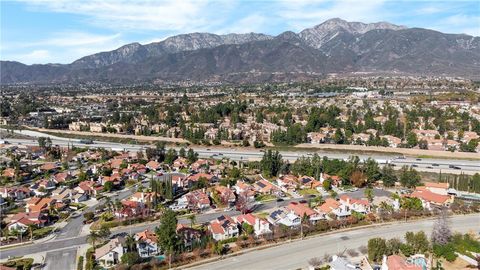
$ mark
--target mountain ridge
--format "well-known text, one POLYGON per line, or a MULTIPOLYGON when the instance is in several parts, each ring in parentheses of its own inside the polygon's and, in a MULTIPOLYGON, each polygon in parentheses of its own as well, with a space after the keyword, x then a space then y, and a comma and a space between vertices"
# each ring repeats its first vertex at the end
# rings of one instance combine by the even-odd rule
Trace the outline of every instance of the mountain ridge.
POLYGON ((145 81, 180 81, 185 80, 206 81, 204 80, 243 82, 252 78, 256 72, 259 81, 265 81, 280 77, 278 74, 288 74, 289 79, 302 78, 308 73, 317 74, 356 72, 367 72, 404 73, 428 75, 452 75, 470 77, 475 77, 480 69, 480 38, 461 34, 446 34, 433 30, 418 28, 409 28, 385 22, 373 23, 349 22, 335 18, 296 33, 287 31, 275 36, 258 33, 234 34, 219 35, 208 33, 196 33, 177 35, 161 41, 147 44, 131 43, 111 51, 99 53, 83 57, 69 64, 25 65, 19 62, 9 61, 1 61, 1 84, 24 83, 41 83, 84 82, 92 81, 129 83, 145 81), (250 74, 243 77, 237 74, 250 74))

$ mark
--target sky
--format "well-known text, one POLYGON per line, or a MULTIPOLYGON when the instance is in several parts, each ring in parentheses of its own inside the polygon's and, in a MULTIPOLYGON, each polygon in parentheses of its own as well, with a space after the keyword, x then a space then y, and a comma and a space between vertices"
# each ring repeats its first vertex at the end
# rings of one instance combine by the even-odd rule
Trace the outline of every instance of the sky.
POLYGON ((84 56, 99 52, 112 50, 129 43, 136 42, 143 44, 160 41, 174 35, 195 32, 208 32, 217 34, 259 32, 272 35, 276 35, 288 30, 298 32, 306 28, 314 26, 332 18, 341 18, 348 21, 357 21, 368 23, 383 21, 405 26, 427 28, 447 33, 463 33, 480 37, 480 0, 443 1, 407 0, 400 1, 378 0, 265 0, 261 1, 245 0, 65 0, 0 0, 0 60, 17 61, 28 64, 69 63, 84 56))

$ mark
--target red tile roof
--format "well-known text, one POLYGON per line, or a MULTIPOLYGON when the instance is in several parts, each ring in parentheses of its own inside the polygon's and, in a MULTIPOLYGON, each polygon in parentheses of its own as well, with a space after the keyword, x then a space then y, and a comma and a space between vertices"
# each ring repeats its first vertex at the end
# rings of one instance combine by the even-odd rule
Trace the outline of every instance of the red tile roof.
POLYGON ((426 201, 433 202, 439 204, 443 204, 450 200, 450 196, 446 195, 442 195, 434 193, 428 190, 416 190, 409 196, 421 199, 426 201))

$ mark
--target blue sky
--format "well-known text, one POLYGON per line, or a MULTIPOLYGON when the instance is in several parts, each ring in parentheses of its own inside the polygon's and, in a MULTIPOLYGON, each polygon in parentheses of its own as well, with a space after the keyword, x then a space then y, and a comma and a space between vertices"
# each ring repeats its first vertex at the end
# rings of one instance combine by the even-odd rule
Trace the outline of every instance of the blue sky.
POLYGON ((83 56, 98 52, 111 50, 132 42, 148 43, 162 40, 169 36, 183 33, 198 32, 210 32, 219 34, 232 33, 260 32, 275 35, 287 30, 298 32, 302 29, 316 25, 328 19, 337 17, 350 21, 372 22, 385 21, 409 27, 424 27, 448 33, 464 33, 480 37, 480 0, 456 1, 410 1, 366 0, 361 1, 347 0, 298 0, 286 1, 266 0, 262 1, 244 0, 141 0, 134 1, 118 0, 20 0, 12 1, 1 0, 0 60, 14 60, 29 64, 38 63, 69 63, 83 56))

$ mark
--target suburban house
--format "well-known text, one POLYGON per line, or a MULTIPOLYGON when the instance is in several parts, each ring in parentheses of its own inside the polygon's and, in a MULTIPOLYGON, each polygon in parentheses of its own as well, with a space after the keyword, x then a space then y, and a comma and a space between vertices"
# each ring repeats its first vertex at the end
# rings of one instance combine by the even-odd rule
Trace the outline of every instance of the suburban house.
POLYGON ((241 180, 239 180, 233 188, 235 189, 236 194, 240 195, 241 194, 247 197, 247 201, 254 201, 255 199, 255 193, 256 193, 253 186, 241 180))
POLYGON ((292 175, 285 175, 280 177, 276 180, 278 185, 278 187, 279 185, 284 192, 288 192, 295 191, 299 185, 298 183, 298 179, 296 176, 292 175))
POLYGON ((174 161, 172 166, 177 170, 179 170, 184 168, 188 166, 188 161, 187 159, 182 157, 179 157, 174 161))
POLYGON ((334 215, 338 218, 345 218, 351 215, 351 212, 348 206, 337 201, 331 198, 327 198, 323 204, 317 207, 317 211, 325 214, 327 219, 330 215, 334 215))
POLYGON ((184 195, 180 198, 177 201, 177 208, 181 209, 185 209, 185 208, 202 210, 206 209, 210 207, 210 200, 207 194, 204 192, 200 190, 194 190, 184 195))
POLYGON ((329 175, 325 173, 322 173, 320 176, 320 182, 323 184, 324 181, 328 179, 331 181, 332 186, 336 186, 336 187, 340 186, 342 182, 340 177, 335 175, 329 175))
POLYGON ((442 195, 435 193, 432 192, 428 190, 416 189, 411 195, 410 193, 410 197, 418 198, 422 201, 422 205, 425 209, 432 210, 432 209, 445 206, 448 207, 454 200, 453 196, 447 195, 442 195))
POLYGON ((263 179, 256 182, 255 182, 253 186, 255 191, 262 194, 272 194, 274 193, 279 189, 273 185, 273 184, 266 180, 263 179))
POLYGON ((180 238, 183 242, 184 247, 189 250, 192 248, 194 243, 197 242, 201 241, 202 233, 201 231, 179 223, 176 229, 177 233, 180 237, 180 238))
POLYGON ((356 270, 357 268, 354 264, 348 261, 344 258, 333 254, 331 262, 329 264, 331 270, 356 270))
POLYGON ((260 236, 264 234, 268 234, 272 232, 270 228, 270 223, 265 220, 253 215, 253 214, 250 213, 248 214, 238 216, 235 218, 237 222, 240 226, 244 223, 246 223, 252 226, 254 230, 254 232, 256 236, 260 236))
POLYGON ((275 225, 282 224, 291 228, 299 226, 301 223, 301 217, 290 211, 284 208, 273 211, 268 217, 267 215, 267 219, 271 224, 275 225))
POLYGON ((156 255, 160 252, 159 251, 157 244, 157 238, 156 234, 149 230, 145 230, 136 234, 134 238, 137 242, 136 246, 140 257, 145 258, 151 257, 152 255, 156 255))
POLYGON ((192 186, 194 182, 198 182, 201 178, 204 179, 206 179, 209 183, 214 182, 216 182, 218 179, 214 175, 206 173, 197 173, 195 174, 189 175, 187 178, 188 184, 189 182, 188 186, 190 187, 192 186))
POLYGON ((314 178, 309 176, 301 176, 303 177, 299 177, 297 181, 301 189, 315 189, 319 187, 321 187, 321 183, 314 178))
POLYGON ((44 227, 45 225, 48 221, 48 217, 44 214, 40 212, 30 212, 28 213, 22 212, 15 215, 10 219, 10 223, 7 226, 9 231, 16 230, 17 230, 21 232, 25 232, 28 228, 29 226, 33 225, 39 227, 44 227))
POLYGON ((27 201, 26 206, 26 211, 27 213, 32 212, 39 212, 47 210, 51 206, 57 206, 56 201, 55 199, 49 198, 32 197, 31 199, 27 201))
POLYGON ((3 187, 1 188, 0 189, 0 196, 5 199, 9 198, 15 200, 22 200, 30 196, 31 193, 29 189, 25 187, 3 187))
POLYGON ((103 188, 102 186, 98 186, 94 181, 83 181, 79 183, 77 187, 75 187, 75 190, 82 194, 86 194, 89 196, 96 196, 103 188))
POLYGON ((122 256, 126 251, 124 247, 125 241, 124 237, 118 237, 113 239, 112 239, 105 245, 95 250, 95 258, 99 265, 105 267, 110 267, 115 265, 119 263, 122 256))
POLYGON ((150 162, 146 163, 145 167, 149 169, 150 170, 156 171, 160 169, 161 169, 161 164, 159 162, 155 161, 148 161, 150 162))
POLYGON ((235 203, 236 197, 233 191, 229 188, 224 186, 218 185, 216 185, 213 190, 213 192, 217 194, 222 202, 223 203, 231 205, 235 203))
POLYGON ((136 192, 128 199, 131 201, 138 202, 144 204, 149 204, 153 203, 155 196, 160 196, 153 192, 136 192))
POLYGON ((301 217, 302 218, 307 215, 309 222, 314 223, 321 219, 324 219, 324 215, 321 214, 315 211, 306 205, 307 204, 296 202, 290 202, 287 206, 286 208, 297 216, 301 217))
POLYGON ((341 204, 343 204, 347 206, 352 210, 359 213, 366 214, 370 212, 370 205, 367 199, 353 199, 346 195, 342 195, 339 200, 341 204))
POLYGON ((382 264, 380 269, 383 270, 423 270, 422 266, 417 265, 409 263, 403 258, 401 256, 397 255, 392 255, 388 256, 388 257, 384 255, 383 257, 382 264))
POLYGON ((449 183, 442 183, 426 182, 423 187, 421 186, 417 187, 417 189, 422 190, 420 189, 425 189, 433 193, 439 194, 442 195, 448 195, 449 183))
POLYGON ((398 199, 393 199, 387 196, 376 196, 373 198, 372 205, 378 206, 377 207, 377 212, 380 210, 382 205, 385 204, 390 207, 394 211, 398 211, 400 208, 400 203, 398 199))
POLYGON ((209 226, 209 230, 214 240, 219 241, 231 238, 236 237, 239 235, 239 230, 237 226, 237 224, 231 217, 226 215, 223 215, 210 222, 209 226))
POLYGON ((56 186, 55 182, 49 179, 42 179, 31 185, 30 187, 34 194, 38 196, 42 196, 46 195, 49 191, 51 191, 56 188, 56 186))

